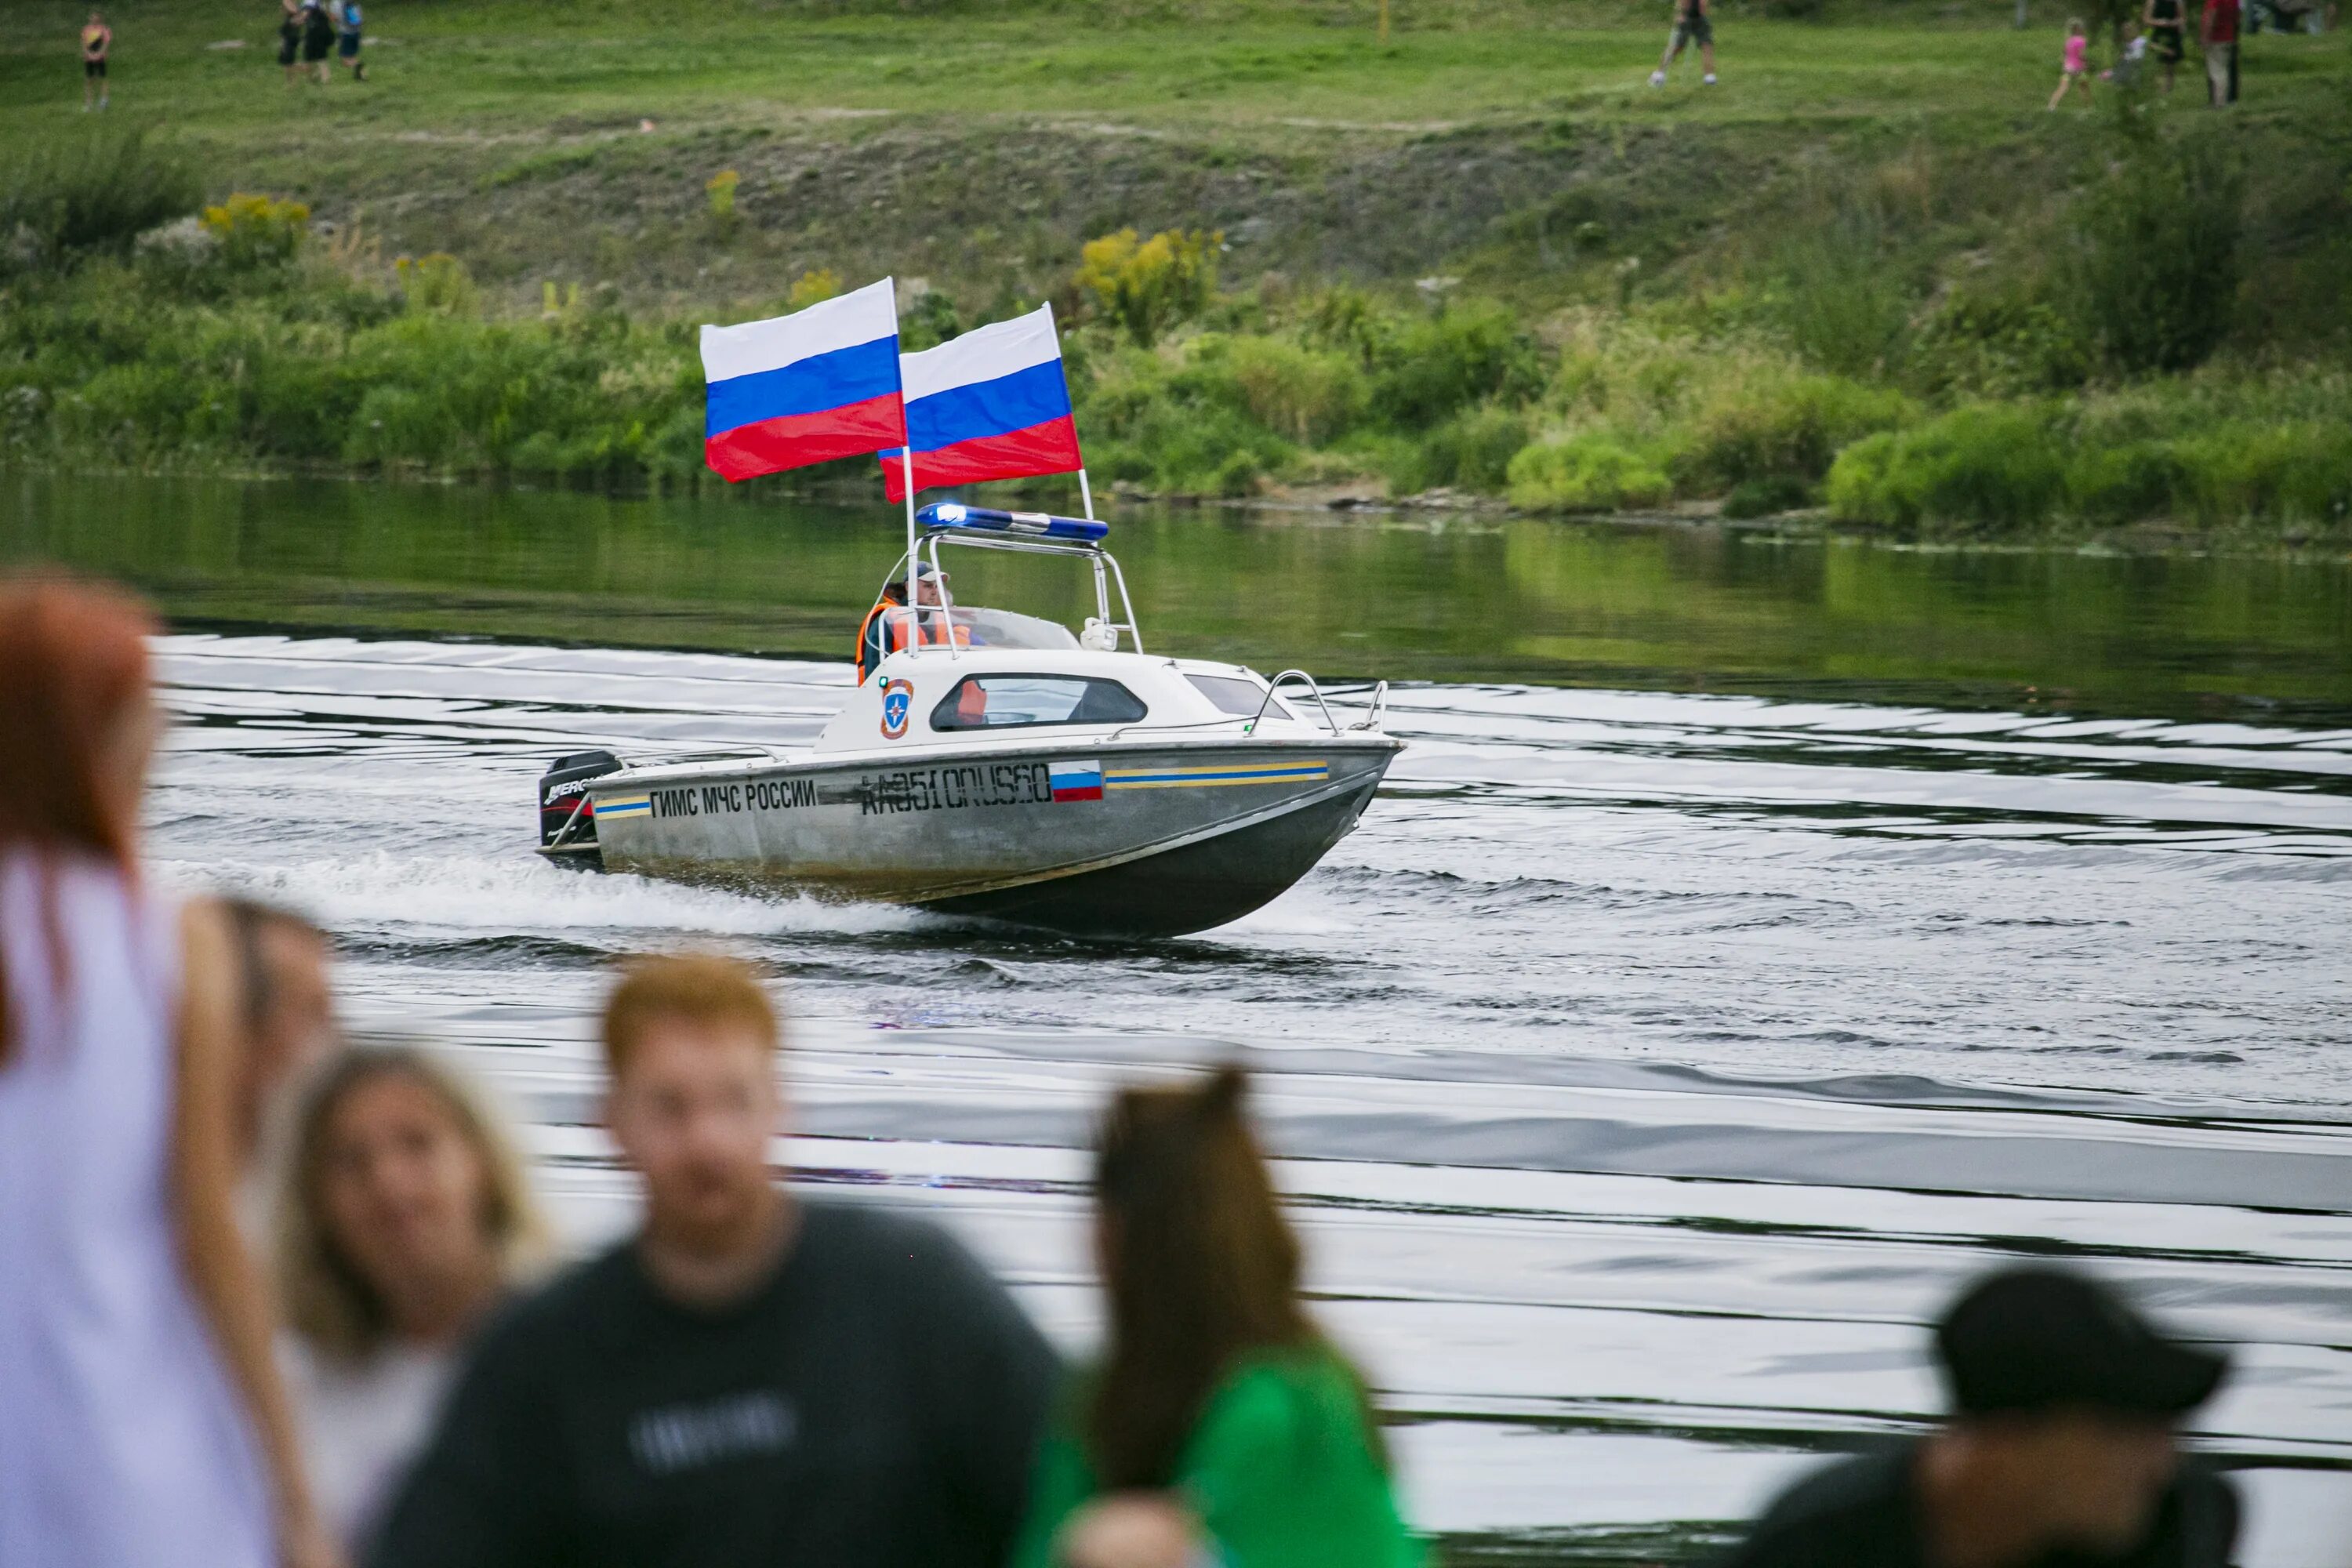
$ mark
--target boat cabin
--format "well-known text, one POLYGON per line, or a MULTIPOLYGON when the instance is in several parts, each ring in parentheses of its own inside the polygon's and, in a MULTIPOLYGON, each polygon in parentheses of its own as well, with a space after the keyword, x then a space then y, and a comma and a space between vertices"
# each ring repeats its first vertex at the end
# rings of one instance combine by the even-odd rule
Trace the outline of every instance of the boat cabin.
MULTIPOLYGON (((992 742, 1016 747, 1098 734, 1110 741, 1144 731, 1164 740, 1170 731, 1256 733, 1261 726, 1297 727, 1309 722, 1275 690, 1296 671, 1271 681, 1241 665, 1146 656, 1121 570, 1101 542, 1108 528, 1098 521, 974 508, 950 502, 925 507, 918 516, 925 531, 914 551, 922 603, 888 611, 889 623, 908 630, 891 639, 908 645, 887 655, 815 742, 817 752, 918 749, 992 742), (1093 577, 1097 611, 1079 632, 1034 616, 955 603, 940 559, 942 545, 1065 557, 1083 564, 1093 577)), ((909 559, 900 557, 890 581, 904 581, 909 559)))

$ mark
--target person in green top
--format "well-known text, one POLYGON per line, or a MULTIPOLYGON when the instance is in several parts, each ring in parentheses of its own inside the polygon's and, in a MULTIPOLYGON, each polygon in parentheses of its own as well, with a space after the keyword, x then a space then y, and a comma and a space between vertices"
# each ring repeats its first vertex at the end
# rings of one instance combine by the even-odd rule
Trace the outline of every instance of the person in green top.
POLYGON ((1281 1214, 1265 1164, 1244 1115, 1245 1074, 1227 1067, 1196 1088, 1129 1089, 1116 1096, 1103 1127, 1097 1157, 1095 1246, 1108 1310, 1108 1347, 1101 1363, 1069 1381, 1038 1459, 1028 1513, 1012 1558, 1013 1568, 1419 1568, 1423 1557, 1395 1504, 1385 1449, 1361 1375, 1319 1332, 1299 1300, 1300 1246, 1281 1214))

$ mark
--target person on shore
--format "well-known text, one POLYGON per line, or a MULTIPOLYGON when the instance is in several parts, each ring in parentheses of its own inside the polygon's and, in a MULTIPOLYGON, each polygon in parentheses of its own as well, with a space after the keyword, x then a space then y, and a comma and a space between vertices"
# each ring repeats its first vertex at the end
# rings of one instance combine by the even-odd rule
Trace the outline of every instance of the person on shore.
POLYGON ((1229 1067, 1195 1088, 1127 1089, 1115 1098, 1100 1137, 1095 1170, 1095 1246, 1108 1304, 1109 1344, 1102 1363, 1070 1383, 1042 1455, 1013 1568, 1181 1568, 1219 1562, 1265 1568, 1411 1568, 1422 1556, 1395 1504, 1384 1447, 1362 1378, 1312 1322, 1299 1297, 1300 1254, 1244 1114, 1244 1074, 1229 1067))
POLYGON ((2210 106, 2220 110, 2235 104, 2239 98, 2239 49, 2242 16, 2240 0, 2204 0, 2200 19, 2200 37, 2210 106))
POLYGON ((2235 1493, 2216 1472, 2179 1454, 2176 1424, 2210 1398, 2227 1369, 2224 1356, 2164 1338, 2111 1291, 2075 1271, 2031 1266, 1995 1273, 1964 1292, 1936 1330, 1936 1344, 1955 1412, 1935 1434, 1885 1453, 1839 1462, 1798 1483, 1770 1509, 1726 1568, 1925 1568, 1930 1564, 2024 1568, 2091 1561, 2110 1568, 2225 1568, 2236 1537, 2240 1514, 2235 1493))
POLYGON ((2125 88, 2133 88, 2137 85, 2148 57, 2149 43, 2147 36, 2135 27, 2125 42, 2115 65, 2101 74, 2101 79, 2125 88))
POLYGON ((92 8, 80 33, 80 44, 83 70, 83 110, 87 113, 92 107, 93 91, 96 96, 96 108, 102 111, 109 106, 110 89, 108 76, 112 33, 100 12, 92 8))
POLYGON ((365 81, 365 64, 362 58, 363 16, 360 0, 337 0, 336 19, 338 27, 337 54, 341 62, 350 69, 355 83, 365 81))
POLYGON ((330 54, 333 45, 335 28, 327 10, 327 0, 305 0, 302 20, 302 58, 305 68, 314 70, 317 82, 325 86, 331 79, 330 54))
POLYGON ((2177 68, 2185 56, 2185 25, 2184 0, 2147 0, 2142 18, 2152 54, 2162 68, 2161 90, 2168 94, 2173 89, 2177 68))
POLYGON ((279 39, 278 59, 287 86, 293 86, 302 74, 300 58, 306 7, 302 0, 280 0, 281 16, 278 32, 279 39))
POLYGON ((310 1472, 326 1521, 354 1554, 362 1552, 431 1428, 462 1351, 485 1318, 547 1260, 551 1238, 505 1127, 469 1082, 422 1049, 374 1046, 348 1052, 309 1085, 294 1115, 276 1199, 277 1272, 288 1331, 281 1355, 302 1421, 310 1472))
POLYGON ((1674 18, 1668 44, 1660 63, 1648 80, 1654 89, 1666 83, 1668 69, 1687 46, 1695 43, 1700 50, 1704 85, 1717 85, 1717 80, 1709 0, 1675 0, 1674 18))
POLYGON ((2079 87, 2084 98, 2092 97, 2093 83, 2087 58, 2088 43, 2085 24, 2078 18, 2070 20, 2063 58, 2061 80, 2049 100, 2047 108, 2054 111, 2070 90, 2079 87))
POLYGON ((147 639, 159 629, 143 606, 115 592, 53 581, 0 586, 0 1563, 57 1568, 331 1568, 341 1559, 312 1503, 274 1349, 269 1295, 236 1219, 242 1163, 238 1098, 248 1089, 237 955, 223 910, 208 900, 175 903, 145 883, 137 845, 141 801, 162 718, 151 693, 147 639))
POLYGON ((561 1563, 579 1568, 995 1568, 1012 1540, 1055 1371, 1053 1353, 1001 1286, 940 1230, 871 1205, 811 1202, 773 1182, 768 1159, 781 1117, 777 1022, 768 995, 746 965, 717 956, 667 956, 631 963, 606 1004, 602 1034, 610 1079, 605 1125, 643 1186, 644 1217, 637 1234, 564 1276, 486 1328, 371 1555, 378 1568, 484 1568, 561 1563))

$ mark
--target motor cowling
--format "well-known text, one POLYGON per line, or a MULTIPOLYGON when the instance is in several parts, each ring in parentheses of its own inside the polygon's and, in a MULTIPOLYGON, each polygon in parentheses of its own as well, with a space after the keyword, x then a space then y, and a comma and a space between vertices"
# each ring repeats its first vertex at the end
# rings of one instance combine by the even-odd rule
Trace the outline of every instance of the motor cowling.
POLYGON ((576 824, 573 819, 591 780, 620 770, 624 764, 610 751, 593 750, 559 757, 540 778, 538 794, 541 845, 551 845, 570 825, 572 830, 564 838, 565 845, 593 844, 596 840, 593 813, 580 810, 576 824))

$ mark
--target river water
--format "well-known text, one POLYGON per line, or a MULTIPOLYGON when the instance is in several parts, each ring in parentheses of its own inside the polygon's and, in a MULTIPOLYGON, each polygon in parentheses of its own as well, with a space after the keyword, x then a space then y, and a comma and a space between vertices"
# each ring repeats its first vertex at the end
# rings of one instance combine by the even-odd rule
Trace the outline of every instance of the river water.
MULTIPOLYGON (((667 942, 723 943, 779 975, 793 1019, 794 1178, 852 1200, 919 1207, 961 1233, 1073 1348, 1092 1334, 1081 1191, 1088 1120, 1109 1083, 1238 1056, 1260 1072, 1258 1110, 1304 1230, 1324 1321, 1366 1363, 1391 1414, 1412 1513, 1465 1563, 1687 1558, 1818 1456, 1916 1426, 1937 1407, 1920 1327, 1966 1276, 2006 1257, 2071 1257, 2127 1284, 2189 1333, 2241 1346, 2232 1384, 2194 1424, 2252 1498, 2251 1568, 2343 1568, 2352 1553, 2352 580, 2341 563, 1904 551, 1693 530, 1164 513, 1118 531, 1152 646, 1333 672, 1391 678, 1391 728, 1412 742, 1360 829, 1296 890, 1235 926, 1184 941, 1104 944, 1027 936, 920 915, 552 870, 531 856, 531 780, 555 752, 804 741, 843 696, 847 631, 893 551, 877 513, 350 488, 11 480, 0 489, 0 560, 58 559, 138 581, 175 616, 162 658, 177 726, 153 804, 153 847, 173 880, 249 889, 314 910, 341 936, 350 1021, 457 1049, 509 1097, 567 1229, 584 1244, 628 1224, 627 1187, 594 1128, 591 1016, 611 956, 667 942)), ((960 572, 963 597, 1066 611, 1062 584, 960 572)))

